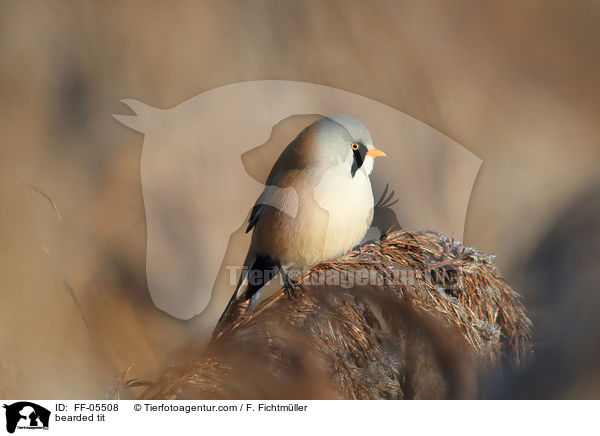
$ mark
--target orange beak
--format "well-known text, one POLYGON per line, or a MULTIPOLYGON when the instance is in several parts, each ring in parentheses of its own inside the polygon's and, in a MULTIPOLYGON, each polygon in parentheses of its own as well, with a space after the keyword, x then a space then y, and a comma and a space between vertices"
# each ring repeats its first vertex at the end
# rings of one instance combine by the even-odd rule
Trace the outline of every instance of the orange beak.
POLYGON ((379 157, 386 157, 387 155, 386 153, 381 150, 377 149, 378 148, 374 148, 370 150, 367 153, 368 156, 379 157))

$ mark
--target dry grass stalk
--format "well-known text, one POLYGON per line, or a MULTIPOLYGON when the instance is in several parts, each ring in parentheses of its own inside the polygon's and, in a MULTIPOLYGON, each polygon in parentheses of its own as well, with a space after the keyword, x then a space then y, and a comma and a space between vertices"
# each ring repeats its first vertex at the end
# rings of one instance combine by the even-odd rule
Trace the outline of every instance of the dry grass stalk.
POLYGON ((208 348, 187 362, 172 369, 146 390, 143 398, 336 398, 359 399, 395 398, 471 398, 476 396, 477 367, 500 368, 505 365, 521 365, 532 354, 530 333, 531 323, 516 293, 502 279, 489 257, 437 233, 398 231, 361 247, 339 258, 316 265, 302 275, 291 293, 281 290, 248 311, 242 306, 234 307, 221 331, 216 332, 208 348), (315 284, 318 278, 333 271, 341 272, 342 282, 332 285, 315 284), (360 275, 375 277, 375 282, 349 287, 360 275))

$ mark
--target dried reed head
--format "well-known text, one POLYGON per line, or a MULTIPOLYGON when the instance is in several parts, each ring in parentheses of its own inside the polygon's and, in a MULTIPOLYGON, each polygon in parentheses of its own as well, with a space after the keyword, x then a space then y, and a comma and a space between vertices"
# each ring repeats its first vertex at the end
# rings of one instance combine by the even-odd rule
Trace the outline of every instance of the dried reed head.
POLYGON ((437 233, 397 231, 377 241, 367 243, 342 257, 315 265, 301 276, 291 292, 281 290, 249 310, 241 305, 233 308, 207 348, 201 354, 168 372, 146 390, 144 398, 335 398, 360 399, 399 398, 471 398, 476 396, 477 367, 499 368, 505 365, 521 365, 531 354, 530 322, 517 294, 502 280, 489 257, 437 233), (322 284, 322 276, 334 272, 343 279, 334 285, 322 284), (367 285, 357 284, 359 277, 372 279, 367 285))

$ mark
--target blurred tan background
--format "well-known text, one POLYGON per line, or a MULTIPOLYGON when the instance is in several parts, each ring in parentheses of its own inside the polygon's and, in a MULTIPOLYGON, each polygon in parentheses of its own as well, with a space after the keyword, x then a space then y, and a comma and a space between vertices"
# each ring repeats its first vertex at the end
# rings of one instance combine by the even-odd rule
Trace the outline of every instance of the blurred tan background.
POLYGON ((34 5, 16 1, 0 3, 1 152, 0 263, 0 398, 103 398, 126 367, 135 364, 128 376, 153 378, 175 352, 206 339, 207 325, 172 318, 153 307, 146 287, 145 268, 146 229, 139 170, 143 136, 115 122, 111 113, 127 113, 119 99, 134 98, 167 109, 197 94, 233 82, 264 79, 281 79, 311 82, 351 91, 401 110, 442 132, 483 159, 468 209, 464 243, 497 255, 497 263, 505 276, 526 298, 534 292, 520 286, 538 246, 577 198, 600 178, 600 80, 600 3, 584 1, 526 1, 380 2, 257 2, 179 2, 175 4, 66 2, 34 5), (61 219, 44 195, 22 183, 34 185, 55 201, 61 219))

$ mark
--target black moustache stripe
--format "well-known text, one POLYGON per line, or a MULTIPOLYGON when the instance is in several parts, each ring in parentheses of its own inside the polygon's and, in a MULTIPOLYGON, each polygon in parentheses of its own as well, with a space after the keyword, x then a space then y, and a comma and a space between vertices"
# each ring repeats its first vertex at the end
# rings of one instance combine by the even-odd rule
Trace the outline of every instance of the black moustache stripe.
POLYGON ((367 147, 362 144, 360 144, 358 149, 357 150, 353 150, 353 153, 354 161, 351 168, 351 174, 353 178, 355 174, 358 169, 363 165, 365 157, 367 152, 367 147))

